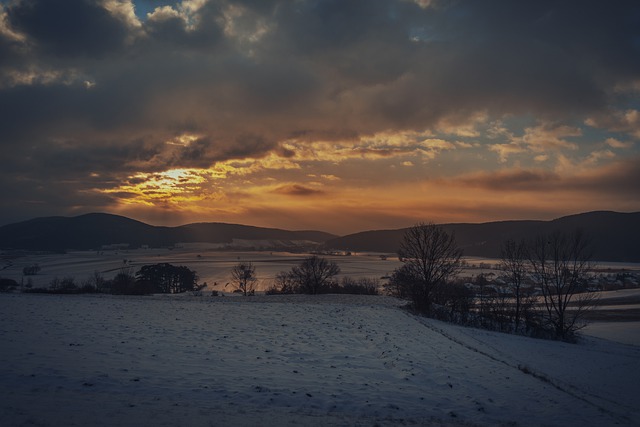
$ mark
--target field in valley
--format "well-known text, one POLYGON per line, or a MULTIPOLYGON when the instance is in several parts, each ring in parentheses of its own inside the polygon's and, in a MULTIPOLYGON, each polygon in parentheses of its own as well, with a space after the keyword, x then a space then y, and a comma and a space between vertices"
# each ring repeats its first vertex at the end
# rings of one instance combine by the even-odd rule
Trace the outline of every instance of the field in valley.
MULTIPOLYGON (((71 252, 63 254, 34 254, 4 261, 4 270, 0 270, 0 276, 11 278, 20 282, 23 277, 22 271, 25 266, 37 264, 42 268, 38 275, 26 277, 31 279, 34 287, 45 287, 55 277, 73 276, 78 282, 98 271, 108 280, 124 268, 134 272, 144 265, 168 262, 175 265, 184 265, 198 273, 200 283, 207 282, 207 289, 225 291, 225 284, 229 282, 232 267, 239 262, 250 262, 254 264, 259 281, 258 290, 267 289, 278 272, 288 270, 309 255, 286 252, 241 252, 214 250, 205 245, 192 245, 192 247, 169 249, 147 249, 108 251, 93 251, 71 252)), ((378 278, 388 275, 396 268, 401 265, 396 256, 391 255, 383 261, 378 254, 347 255, 324 256, 338 263, 342 271, 341 276, 378 278)))
MULTIPOLYGON (((167 262, 176 265, 185 265, 198 273, 200 283, 207 283, 207 290, 216 290, 229 296, 233 289, 229 285, 231 268, 239 262, 251 262, 255 265, 258 278, 257 291, 261 292, 269 288, 278 272, 288 270, 309 255, 305 253, 254 251, 238 251, 234 252, 219 250, 215 245, 203 244, 187 244, 181 247, 126 250, 81 251, 58 254, 47 253, 26 255, 15 257, 8 253, 4 256, 0 265, 0 277, 11 278, 19 283, 30 281, 33 287, 47 287, 52 279, 72 276, 79 283, 93 275, 97 270, 105 279, 112 279, 122 268, 134 272, 144 265, 167 262), (23 276, 23 267, 38 264, 42 269, 37 275, 23 276)), ((590 322, 583 333, 624 343, 640 345, 640 289, 624 289, 600 294, 601 307, 589 315, 590 322)), ((386 282, 384 278, 401 265, 395 254, 355 253, 348 255, 322 255, 340 265, 341 275, 356 278, 362 277, 380 279, 380 285, 386 282)), ((497 274, 496 266, 497 260, 478 258, 466 258, 468 267, 462 274, 470 277, 482 273, 497 274)), ((598 263, 599 270, 604 273, 614 273, 618 271, 629 271, 637 273, 640 269, 640 264, 598 263)))

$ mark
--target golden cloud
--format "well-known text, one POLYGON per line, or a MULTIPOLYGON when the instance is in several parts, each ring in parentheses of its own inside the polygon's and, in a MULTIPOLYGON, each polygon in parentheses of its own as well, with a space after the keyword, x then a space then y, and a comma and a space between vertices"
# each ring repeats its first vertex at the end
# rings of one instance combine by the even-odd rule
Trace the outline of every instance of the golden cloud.
POLYGON ((280 186, 273 190, 274 194, 275 193, 292 196, 302 196, 304 197, 309 196, 313 196, 322 195, 326 193, 321 190, 308 187, 298 184, 291 184, 287 185, 280 186))

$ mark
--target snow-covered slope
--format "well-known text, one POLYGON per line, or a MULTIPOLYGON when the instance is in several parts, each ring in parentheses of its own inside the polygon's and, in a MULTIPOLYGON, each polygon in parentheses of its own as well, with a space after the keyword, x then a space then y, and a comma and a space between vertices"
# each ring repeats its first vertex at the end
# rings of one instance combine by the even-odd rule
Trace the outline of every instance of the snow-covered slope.
POLYGON ((640 390, 640 348, 591 338, 577 345, 537 340, 463 328, 413 316, 398 308, 398 301, 387 297, 326 296, 264 296, 252 298, 67 296, 0 294, 0 426, 39 425, 125 426, 342 425, 599 425, 639 425, 640 417, 637 400, 640 390))

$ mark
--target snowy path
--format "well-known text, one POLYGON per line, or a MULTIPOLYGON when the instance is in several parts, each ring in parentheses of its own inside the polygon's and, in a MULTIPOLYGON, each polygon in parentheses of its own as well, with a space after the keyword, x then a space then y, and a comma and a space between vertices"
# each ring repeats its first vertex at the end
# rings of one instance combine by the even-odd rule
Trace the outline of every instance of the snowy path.
POLYGON ((320 297, 193 298, 23 295, 0 295, 0 394, 0 426, 36 425, 40 426, 183 425, 207 426, 248 425, 565 425, 638 425, 640 421, 637 399, 640 389, 640 348, 591 339, 580 345, 541 341, 464 328, 414 317, 396 307, 397 301, 383 297, 324 296, 320 297))

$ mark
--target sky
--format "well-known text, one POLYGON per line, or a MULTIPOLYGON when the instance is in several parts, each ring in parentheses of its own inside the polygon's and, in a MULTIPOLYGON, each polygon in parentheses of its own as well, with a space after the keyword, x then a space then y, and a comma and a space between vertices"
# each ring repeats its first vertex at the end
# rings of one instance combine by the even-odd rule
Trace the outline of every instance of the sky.
POLYGON ((365 230, 407 227, 418 222, 482 222, 512 219, 549 219, 590 210, 640 211, 640 1, 375 0, 0 0, 0 225, 42 216, 111 212, 157 225, 176 225, 194 222, 225 222, 291 229, 314 229, 343 234, 365 230))

